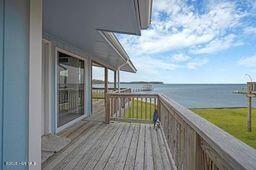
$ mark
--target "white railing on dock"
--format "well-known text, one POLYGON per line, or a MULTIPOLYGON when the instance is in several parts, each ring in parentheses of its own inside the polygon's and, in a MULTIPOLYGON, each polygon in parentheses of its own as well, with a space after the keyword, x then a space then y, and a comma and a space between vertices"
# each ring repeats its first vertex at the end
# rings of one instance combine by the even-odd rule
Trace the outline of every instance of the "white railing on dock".
MULTIPOLYGON (((93 87, 92 90, 92 98, 95 99, 105 99, 105 88, 93 87)), ((129 88, 121 88, 120 91, 120 93, 130 93, 131 91, 131 89, 129 88)), ((108 88, 108 92, 118 92, 118 89, 116 88, 108 88)))
POLYGON ((206 169, 256 169, 256 150, 242 142, 216 126, 184 107, 180 105, 164 95, 160 94, 128 93, 120 94, 112 93, 108 93, 106 99, 106 122, 108 123, 113 120, 118 121, 139 122, 152 123, 152 116, 155 109, 157 108, 161 122, 161 131, 165 137, 165 141, 169 148, 169 156, 175 169, 203 170, 206 169))

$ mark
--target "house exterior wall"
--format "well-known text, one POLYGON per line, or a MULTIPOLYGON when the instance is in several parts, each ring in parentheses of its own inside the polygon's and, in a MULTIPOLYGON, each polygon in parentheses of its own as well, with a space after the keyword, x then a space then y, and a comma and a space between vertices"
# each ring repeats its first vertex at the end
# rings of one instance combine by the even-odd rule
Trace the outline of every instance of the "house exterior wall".
POLYGON ((41 78, 40 70, 38 70, 38 65, 41 66, 41 44, 40 40, 42 33, 41 23, 42 21, 41 11, 42 9, 41 0, 18 0, 0 0, 0 115, 0 124, 1 128, 0 133, 0 169, 41 169, 41 149, 40 126, 41 119, 37 117, 41 112, 35 108, 40 107, 40 100, 34 100, 41 97, 40 89, 39 91, 41 82, 36 82, 37 78, 41 78), (29 161, 36 162, 36 166, 28 166, 29 161))
MULTIPOLYGON (((3 11, 4 9, 4 21, 2 21, 4 29, 3 40, 4 45, 3 60, 4 58, 3 65, 4 65, 3 72, 3 86, 2 88, 4 92, 3 97, 3 126, 2 124, 3 142, 2 147, 3 161, 28 161, 28 120, 29 106, 28 102, 29 90, 29 0, 4 0, 3 11)), ((16 167, 1 164, 3 169, 11 168, 13 169, 16 167)), ((27 166, 17 166, 17 169, 27 169, 27 166)))
POLYGON ((91 113, 91 88, 90 90, 91 84, 91 72, 90 61, 91 59, 86 53, 70 44, 54 36, 47 33, 43 33, 43 38, 48 41, 50 42, 51 46, 50 63, 49 61, 50 66, 49 69, 50 75, 49 73, 50 79, 50 85, 51 89, 50 93, 50 97, 51 103, 50 101, 51 115, 51 133, 57 133, 57 128, 56 126, 57 120, 56 114, 57 116, 57 97, 56 99, 57 93, 57 77, 56 79, 57 69, 56 70, 57 59, 56 55, 58 49, 61 49, 78 56, 85 59, 85 86, 86 84, 85 91, 85 102, 86 100, 85 106, 86 110, 85 112, 88 117, 91 113))

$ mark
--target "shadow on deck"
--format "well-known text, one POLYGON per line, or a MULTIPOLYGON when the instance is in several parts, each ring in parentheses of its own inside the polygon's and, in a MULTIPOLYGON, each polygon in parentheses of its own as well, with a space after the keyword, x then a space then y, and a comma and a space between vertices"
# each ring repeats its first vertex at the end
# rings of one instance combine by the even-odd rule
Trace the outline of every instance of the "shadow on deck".
POLYGON ((171 165, 168 158, 168 154, 164 139, 160 129, 158 130, 153 129, 152 125, 141 124, 119 123, 118 122, 107 124, 99 122, 89 121, 81 121, 72 127, 58 134, 63 137, 69 138, 72 140, 70 144, 47 160, 43 165, 43 169, 121 169, 170 169, 171 165))

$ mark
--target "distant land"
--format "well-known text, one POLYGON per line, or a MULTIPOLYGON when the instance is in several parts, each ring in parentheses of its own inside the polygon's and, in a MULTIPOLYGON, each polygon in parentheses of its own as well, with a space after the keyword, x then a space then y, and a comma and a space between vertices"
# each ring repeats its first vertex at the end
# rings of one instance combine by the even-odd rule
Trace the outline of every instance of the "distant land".
MULTIPOLYGON (((163 82, 155 81, 132 81, 128 82, 119 82, 122 84, 165 84, 163 82)), ((92 82, 94 84, 104 84, 104 81, 102 80, 93 79, 92 82)), ((113 84, 113 82, 109 82, 107 83, 113 84)))

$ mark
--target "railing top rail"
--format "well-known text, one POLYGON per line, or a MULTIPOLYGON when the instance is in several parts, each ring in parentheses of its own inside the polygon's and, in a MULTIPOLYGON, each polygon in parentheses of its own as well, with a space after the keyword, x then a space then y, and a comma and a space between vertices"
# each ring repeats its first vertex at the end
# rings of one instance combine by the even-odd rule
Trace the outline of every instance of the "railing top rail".
MULTIPOLYGON (((104 90, 106 88, 102 87, 92 87, 92 89, 99 90, 104 90)), ((113 89, 118 89, 116 88, 111 87, 107 88, 112 90, 113 89)), ((128 89, 130 88, 120 88, 121 90, 128 89)))
POLYGON ((238 169, 256 169, 256 150, 234 137, 218 127, 196 114, 179 104, 162 94, 159 94, 160 103, 161 102, 163 103, 173 111, 180 117, 206 141, 213 149, 227 161, 232 165, 238 169))

